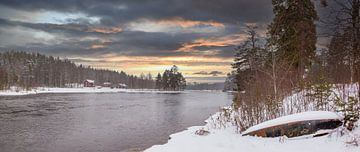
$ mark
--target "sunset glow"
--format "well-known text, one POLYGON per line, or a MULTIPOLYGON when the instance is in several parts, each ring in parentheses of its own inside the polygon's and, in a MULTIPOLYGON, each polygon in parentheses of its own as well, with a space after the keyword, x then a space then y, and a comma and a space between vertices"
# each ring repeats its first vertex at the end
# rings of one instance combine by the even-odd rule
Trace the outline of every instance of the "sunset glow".
POLYGON ((163 58, 154 57, 136 56, 138 57, 124 56, 119 56, 107 54, 100 57, 92 58, 68 58, 75 61, 77 63, 86 65, 90 65, 97 68, 106 69, 112 69, 120 71, 126 68, 126 72, 130 74, 140 75, 142 73, 146 74, 151 73, 154 77, 159 71, 163 71, 165 69, 169 69, 173 65, 177 65, 181 70, 186 77, 203 77, 203 75, 193 74, 199 71, 218 71, 223 73, 216 76, 219 77, 225 77, 227 72, 231 70, 232 58, 204 57, 184 56, 176 57, 178 56, 170 57, 161 57, 163 58))
POLYGON ((47 55, 69 59, 77 64, 81 64, 97 68, 114 70, 136 75, 149 72, 154 75, 169 68, 173 65, 177 65, 186 77, 202 77, 205 81, 211 78, 222 78, 219 82, 224 80, 227 73, 231 72, 231 64, 233 60, 234 49, 246 39, 244 28, 248 25, 259 25, 259 34, 266 35, 266 25, 271 18, 271 5, 258 5, 258 2, 248 2, 245 6, 243 1, 227 1, 215 3, 206 1, 202 2, 196 1, 177 2, 173 4, 169 1, 150 2, 144 1, 115 1, 99 3, 94 1, 88 2, 64 3, 59 2, 47 3, 36 1, 30 6, 25 3, 15 1, 15 2, 0 4, 0 52, 12 50, 41 53, 47 55), (264 7, 260 13, 258 6, 264 7), (172 9, 165 9, 171 5, 172 9), (208 74, 212 72, 217 74, 208 74))

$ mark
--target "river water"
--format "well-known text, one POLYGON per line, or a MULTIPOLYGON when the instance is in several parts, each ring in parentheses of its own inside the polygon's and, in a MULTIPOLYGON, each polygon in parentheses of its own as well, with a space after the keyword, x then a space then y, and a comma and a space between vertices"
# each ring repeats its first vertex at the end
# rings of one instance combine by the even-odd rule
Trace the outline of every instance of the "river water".
POLYGON ((169 135, 184 130, 188 127, 196 125, 204 125, 204 120, 217 111, 223 106, 230 105, 232 100, 232 95, 221 92, 189 91, 183 93, 177 94, 135 93, 111 93, 77 94, 42 94, 12 97, 0 97, 0 151, 3 152, 108 152, 120 152, 135 148, 144 149, 156 144, 163 144, 167 142, 169 135))

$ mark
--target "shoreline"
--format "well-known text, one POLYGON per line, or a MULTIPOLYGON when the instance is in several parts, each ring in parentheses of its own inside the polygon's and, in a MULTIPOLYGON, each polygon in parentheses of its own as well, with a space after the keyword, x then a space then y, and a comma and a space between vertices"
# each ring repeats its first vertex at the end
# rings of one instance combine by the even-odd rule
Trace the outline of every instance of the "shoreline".
MULTIPOLYGON (((326 152, 356 152, 360 150, 360 146, 355 146, 347 143, 351 141, 352 137, 360 135, 360 129, 359 127, 352 131, 341 136, 339 132, 335 132, 325 136, 312 138, 284 138, 280 137, 270 138, 266 138, 250 136, 244 136, 236 131, 236 127, 229 124, 224 128, 216 128, 212 127, 211 117, 215 117, 220 113, 216 113, 206 120, 206 124, 203 126, 192 126, 183 131, 171 134, 169 140, 164 144, 154 145, 144 150, 143 152, 196 152, 200 151, 213 152, 225 151, 228 152, 249 151, 260 152, 267 151, 286 152, 290 151, 297 152, 315 152, 319 151, 326 152), (196 132, 200 130, 205 130, 209 133, 205 135, 197 135, 196 132)), ((360 120, 356 123, 360 126, 360 120)))
POLYGON ((123 89, 113 88, 113 89, 106 87, 101 88, 93 87, 85 88, 87 87, 81 88, 57 88, 39 87, 26 91, 28 90, 17 90, 13 89, 5 90, 0 90, 0 97, 3 96, 22 96, 38 94, 48 94, 69 93, 148 93, 169 94, 176 94, 185 93, 182 91, 165 91, 153 89, 123 89))

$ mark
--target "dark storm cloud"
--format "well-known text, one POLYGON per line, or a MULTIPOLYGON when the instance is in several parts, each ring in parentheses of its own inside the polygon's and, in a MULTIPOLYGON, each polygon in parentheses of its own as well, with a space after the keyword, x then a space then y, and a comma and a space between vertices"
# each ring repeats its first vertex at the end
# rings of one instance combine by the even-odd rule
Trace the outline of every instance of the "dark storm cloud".
POLYGON ((218 52, 217 56, 222 57, 233 57, 235 52, 235 49, 236 45, 229 44, 228 46, 201 46, 195 47, 193 48, 201 52, 202 51, 217 50, 218 52))
MULTIPOLYGON (((30 23, 18 21, 12 21, 0 18, 0 28, 13 27, 21 26, 21 27, 48 32, 53 34, 66 36, 66 38, 61 40, 61 43, 51 44, 45 44, 37 43, 36 45, 30 44, 26 46, 8 46, 9 48, 19 50, 38 50, 43 53, 62 54, 70 53, 76 55, 95 53, 109 53, 110 50, 113 53, 121 55, 146 56, 164 56, 191 55, 191 53, 179 52, 175 50, 179 49, 185 43, 195 39, 213 36, 220 36, 230 34, 234 28, 230 28, 219 34, 195 33, 183 33, 173 34, 157 32, 125 31, 110 33, 103 33, 90 30, 96 27, 83 24, 60 24, 38 23, 30 23), (99 40, 82 40, 81 37, 91 36, 99 38, 99 40), (92 45, 103 46, 100 48, 91 48, 92 45), (98 41, 105 38, 108 39, 107 42, 98 41)), ((200 51, 213 50, 211 49, 221 50, 219 56, 226 57, 232 56, 233 52, 233 45, 222 47, 195 47, 200 51)))
POLYGON ((74 35, 72 36, 78 35, 82 36, 94 34, 113 34, 122 32, 122 29, 118 28, 118 29, 113 28, 109 28, 92 26, 84 24, 76 24, 72 23, 68 24, 60 24, 40 23, 30 23, 18 21, 13 21, 5 19, 0 18, 0 27, 3 26, 11 27, 14 26, 20 26, 37 30, 39 30, 51 33, 68 33, 74 35))
POLYGON ((82 40, 78 38, 86 36, 99 36, 100 40, 104 34, 102 33, 89 31, 90 27, 85 25, 71 24, 57 25, 59 24, 27 23, 16 21, 11 21, 3 19, 0 19, 0 28, 8 27, 21 26, 27 28, 65 35, 67 38, 60 43, 56 44, 41 44, 43 43, 29 44, 26 46, 9 46, 9 48, 20 50, 26 50, 30 48, 33 50, 38 50, 44 53, 63 54, 70 53, 76 55, 96 53, 109 53, 109 49, 113 53, 121 55, 148 56, 158 56, 181 55, 185 55, 182 53, 175 50, 182 46, 182 42, 186 42, 190 40, 204 36, 204 34, 195 35, 188 33, 174 35, 165 33, 151 33, 136 31, 127 31, 105 35, 106 38, 111 39, 106 42, 102 42, 98 40, 82 40), (98 48, 90 48, 94 45, 101 45, 104 47, 98 48))
POLYGON ((187 19, 198 20, 215 20, 221 22, 231 23, 242 22, 261 22, 268 21, 272 18, 271 7, 271 0, 188 0, 104 0, 100 1, 92 0, 60 0, 62 1, 54 0, 50 1, 36 0, 29 1, 23 0, 2 0, 0 4, 6 6, 22 10, 34 11, 47 10, 52 10, 62 12, 82 12, 94 16, 98 16, 102 18, 103 23, 108 24, 117 24, 120 22, 125 22, 140 18, 150 18, 157 19, 170 18, 176 16, 180 16, 187 19))
MULTIPOLYGON (((272 16, 270 0, 105 0, 101 1, 91 0, 53 0, 49 1, 39 0, 25 1, 27 0, 1 0, 0 6, 14 9, 20 11, 41 13, 48 11, 53 11, 63 13, 82 13, 89 17, 98 17, 100 22, 96 23, 92 23, 84 18, 67 19, 65 23, 39 23, 0 18, 0 38, 3 40, 5 35, 1 34, 1 30, 5 31, 11 28, 20 27, 46 32, 52 35, 55 40, 48 42, 42 42, 41 40, 24 45, 18 44, 4 44, 5 41, 0 40, 0 47, 4 50, 12 49, 23 50, 36 50, 47 54, 70 55, 79 55, 104 54, 109 53, 121 55, 138 56, 170 56, 193 55, 204 55, 202 52, 217 50, 217 53, 212 55, 223 57, 232 57, 234 45, 222 46, 205 46, 193 47, 198 50, 196 53, 176 51, 185 44, 198 39, 203 39, 226 36, 230 34, 239 33, 244 23, 251 22, 256 22, 261 24, 269 22, 272 16), (155 22, 161 20, 172 19, 177 17, 192 21, 215 21, 226 26, 220 31, 211 33, 203 32, 177 32, 173 33, 161 32, 150 32, 132 31, 124 27, 130 23, 143 19, 153 20, 155 22), (94 39, 84 39, 90 37, 94 39)), ((7 10, 1 9, 0 14, 7 10)), ((28 19, 34 17, 29 14, 28 19)), ((17 34, 21 35, 23 33, 13 33, 17 34)))

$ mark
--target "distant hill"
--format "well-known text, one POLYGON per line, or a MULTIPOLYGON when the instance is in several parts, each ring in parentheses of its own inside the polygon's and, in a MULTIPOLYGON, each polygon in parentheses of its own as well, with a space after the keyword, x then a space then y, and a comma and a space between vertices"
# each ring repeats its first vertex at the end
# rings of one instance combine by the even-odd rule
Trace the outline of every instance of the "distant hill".
POLYGON ((187 84, 186 89, 187 90, 223 90, 224 88, 224 83, 189 83, 191 84, 187 84))

